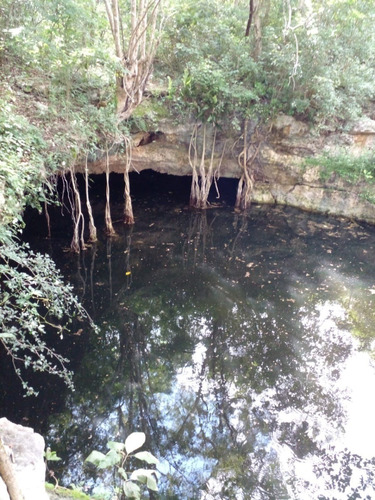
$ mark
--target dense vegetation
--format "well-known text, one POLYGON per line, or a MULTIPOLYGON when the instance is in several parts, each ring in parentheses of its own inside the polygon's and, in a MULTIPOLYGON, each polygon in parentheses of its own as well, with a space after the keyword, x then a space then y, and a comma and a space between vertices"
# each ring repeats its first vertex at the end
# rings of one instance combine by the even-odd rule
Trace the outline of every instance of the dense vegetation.
MULTIPOLYGON (((153 27, 157 46, 146 106, 119 120, 117 87, 119 79, 126 83, 131 76, 125 61, 119 59, 118 54, 129 57, 132 37, 131 10, 141 2, 122 0, 119 7, 121 51, 116 44, 115 30, 110 28, 105 2, 90 0, 3 0, 0 9, 0 226, 1 264, 0 343, 13 358, 20 376, 19 361, 37 370, 56 371, 52 353, 40 359, 40 353, 47 349, 42 339, 51 327, 61 335, 74 308, 77 314, 83 315, 69 287, 63 286, 58 272, 48 258, 41 258, 19 243, 18 236, 23 224, 23 210, 29 205, 41 210, 53 192, 53 174, 69 169, 78 160, 108 149, 108 144, 124 145, 131 129, 147 127, 157 121, 159 112, 173 114, 179 118, 190 116, 201 122, 242 130, 244 121, 250 118, 264 124, 280 111, 308 121, 321 130, 344 128, 349 120, 361 116, 374 97, 375 63, 375 8, 372 0, 256 0, 250 2, 243 0, 172 0, 143 2, 151 10, 159 8, 153 27)), ((63 368, 61 372, 65 378, 68 372, 63 368)))

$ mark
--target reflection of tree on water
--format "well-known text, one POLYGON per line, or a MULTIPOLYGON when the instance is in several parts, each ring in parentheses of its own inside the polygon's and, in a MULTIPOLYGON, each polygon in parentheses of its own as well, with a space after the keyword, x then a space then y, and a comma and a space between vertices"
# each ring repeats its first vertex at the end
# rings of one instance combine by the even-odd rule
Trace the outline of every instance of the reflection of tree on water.
MULTIPOLYGON (((150 258, 153 278, 141 282, 137 276, 130 290, 127 285, 120 289, 115 271, 110 285, 113 299, 111 311, 104 315, 100 336, 91 339, 91 351, 77 377, 77 391, 66 404, 77 426, 85 431, 68 444, 68 415, 55 424, 56 435, 62 434, 63 449, 82 449, 81 459, 93 449, 101 449, 107 439, 121 438, 133 430, 143 430, 147 436, 147 447, 162 459, 160 485, 167 498, 212 499, 249 498, 253 499, 324 498, 324 490, 354 492, 360 485, 347 484, 355 469, 367 468, 367 484, 373 473, 374 463, 329 447, 340 435, 346 416, 340 401, 344 396, 338 383, 341 366, 351 354, 352 342, 346 329, 337 327, 342 321, 328 301, 321 302, 327 310, 323 314, 314 293, 300 292, 307 283, 298 284, 295 277, 307 272, 300 248, 296 252, 285 234, 285 245, 274 231, 262 237, 248 219, 221 219, 204 212, 191 214, 183 242, 175 244, 173 252, 164 252, 162 232, 156 250, 154 240, 148 253, 159 252, 157 264, 150 258), (335 476, 328 472, 333 468, 339 471, 335 476), (347 472, 339 469, 346 463, 347 472), (218 233, 225 236, 218 242, 218 233)), ((113 263, 121 261, 120 269, 124 269, 124 256, 130 257, 130 245, 124 245, 116 255, 115 248, 119 243, 114 240, 111 252, 113 263)), ((70 467, 77 467, 73 477, 76 483, 82 477, 77 456, 69 456, 70 467)), ((311 291, 320 286, 322 278, 314 269, 307 271, 314 279, 311 291)), ((317 267, 320 256, 314 256, 312 263, 317 267)))

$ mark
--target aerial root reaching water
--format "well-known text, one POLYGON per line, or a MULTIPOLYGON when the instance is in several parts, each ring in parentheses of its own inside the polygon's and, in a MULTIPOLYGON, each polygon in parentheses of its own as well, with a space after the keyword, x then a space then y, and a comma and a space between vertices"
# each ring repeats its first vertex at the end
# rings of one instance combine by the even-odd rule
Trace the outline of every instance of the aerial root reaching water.
POLYGON ((238 163, 242 170, 242 174, 239 180, 235 205, 235 209, 242 211, 246 211, 250 207, 252 199, 252 194, 254 186, 254 181, 253 166, 259 152, 261 144, 261 140, 256 137, 256 145, 255 145, 248 141, 248 120, 246 120, 244 125, 243 142, 243 148, 238 157, 238 163))
POLYGON ((89 221, 89 241, 92 242, 96 242, 97 240, 97 232, 93 216, 91 204, 89 196, 89 185, 88 162, 88 157, 86 154, 85 163, 85 184, 86 204, 89 221))
POLYGON ((225 149, 225 145, 224 147, 217 167, 214 171, 215 161, 215 152, 217 131, 215 125, 211 148, 211 153, 207 168, 206 165, 207 136, 207 124, 203 124, 203 136, 200 156, 198 152, 198 134, 201 124, 196 123, 191 136, 189 147, 189 163, 192 169, 192 179, 190 199, 190 207, 202 209, 207 208, 209 194, 212 184, 215 178, 215 185, 217 190, 216 180, 218 177, 225 149))

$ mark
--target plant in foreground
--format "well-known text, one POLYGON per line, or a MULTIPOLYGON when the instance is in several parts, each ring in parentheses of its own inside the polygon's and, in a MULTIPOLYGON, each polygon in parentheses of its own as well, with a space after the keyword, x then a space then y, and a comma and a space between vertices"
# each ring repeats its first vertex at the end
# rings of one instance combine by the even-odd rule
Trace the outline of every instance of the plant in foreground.
POLYGON ((127 437, 124 443, 112 441, 107 442, 107 446, 110 451, 106 454, 93 450, 85 461, 95 464, 99 469, 107 469, 116 468, 117 474, 121 481, 121 487, 119 490, 120 495, 122 490, 126 498, 141 499, 141 487, 136 483, 145 484, 147 488, 154 491, 158 491, 156 476, 156 471, 152 469, 145 469, 143 468, 137 469, 130 473, 125 471, 125 465, 130 457, 134 457, 150 465, 158 464, 158 459, 149 452, 145 451, 134 452, 142 447, 145 442, 147 436, 142 432, 134 432, 127 437))

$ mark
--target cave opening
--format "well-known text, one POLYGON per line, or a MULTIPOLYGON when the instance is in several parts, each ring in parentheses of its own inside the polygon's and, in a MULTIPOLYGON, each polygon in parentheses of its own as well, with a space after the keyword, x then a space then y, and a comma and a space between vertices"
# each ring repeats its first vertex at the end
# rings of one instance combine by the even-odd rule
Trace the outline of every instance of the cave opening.
MULTIPOLYGON (((148 169, 138 173, 133 171, 130 174, 131 196, 134 203, 149 199, 159 203, 183 204, 188 205, 189 201, 191 185, 191 176, 178 176, 161 173, 148 169)), ((221 178, 217 180, 217 190, 213 183, 210 191, 209 202, 223 204, 227 206, 234 206, 238 179, 232 178, 221 178)), ((120 203, 123 198, 123 174, 111 173, 110 179, 111 201, 120 203)), ((93 197, 97 199, 104 197, 105 187, 105 174, 91 176, 90 192, 93 197)))
MULTIPOLYGON (((142 210, 142 206, 147 205, 189 208, 189 202, 192 176, 178 176, 161 173, 149 169, 138 172, 130 172, 131 199, 136 210, 142 210)), ((49 205, 48 210, 52 228, 56 231, 71 231, 72 221, 70 216, 69 197, 66 191, 66 186, 60 177, 57 182, 57 190, 61 204, 49 205)), ((238 182, 237 178, 220 178, 212 185, 208 201, 210 206, 219 206, 234 207, 238 182)), ((102 216, 104 217, 106 196, 106 174, 90 175, 89 188, 89 196, 94 209, 95 215, 100 227, 102 216)), ((25 216, 26 226, 24 230, 24 235, 27 239, 28 233, 35 234, 35 230, 42 237, 47 237, 45 214, 38 214, 34 209, 27 209, 25 216)), ((110 204, 118 207, 124 205, 124 178, 122 174, 112 172, 109 176, 110 194, 110 204)), ((87 219, 87 212, 85 204, 85 179, 83 174, 77 174, 77 183, 82 203, 83 216, 87 219)))

